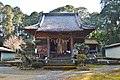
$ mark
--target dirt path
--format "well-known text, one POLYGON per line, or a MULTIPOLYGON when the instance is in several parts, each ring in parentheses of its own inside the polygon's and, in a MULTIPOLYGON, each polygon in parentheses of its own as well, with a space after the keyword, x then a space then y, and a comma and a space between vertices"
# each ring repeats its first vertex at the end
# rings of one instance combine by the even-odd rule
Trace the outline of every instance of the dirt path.
POLYGON ((40 77, 42 75, 21 75, 9 74, 0 74, 0 76, 3 76, 1 77, 0 78, 0 80, 24 80, 37 77, 40 77))
POLYGON ((85 72, 87 71, 76 71, 70 70, 66 71, 62 70, 61 71, 51 70, 39 70, 35 71, 37 70, 29 71, 24 71, 26 72, 18 70, 17 70, 11 67, 0 67, 0 75, 4 76, 6 77, 0 77, 0 80, 59 80, 64 77, 66 76, 79 74, 83 74, 91 72, 104 72, 113 70, 118 69, 120 69, 120 65, 110 65, 103 68, 100 68, 92 70, 85 72))

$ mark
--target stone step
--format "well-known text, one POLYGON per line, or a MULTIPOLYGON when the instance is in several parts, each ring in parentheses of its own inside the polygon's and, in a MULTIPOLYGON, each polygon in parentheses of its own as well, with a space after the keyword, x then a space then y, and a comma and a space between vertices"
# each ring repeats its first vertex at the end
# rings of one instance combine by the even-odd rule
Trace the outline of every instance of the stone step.
POLYGON ((62 69, 66 70, 71 69, 76 69, 78 67, 76 66, 44 66, 44 69, 62 69))
POLYGON ((48 62, 44 65, 49 65, 53 66, 51 65, 55 66, 59 66, 62 65, 60 66, 64 65, 62 66, 69 65, 75 65, 72 60, 48 60, 48 62))

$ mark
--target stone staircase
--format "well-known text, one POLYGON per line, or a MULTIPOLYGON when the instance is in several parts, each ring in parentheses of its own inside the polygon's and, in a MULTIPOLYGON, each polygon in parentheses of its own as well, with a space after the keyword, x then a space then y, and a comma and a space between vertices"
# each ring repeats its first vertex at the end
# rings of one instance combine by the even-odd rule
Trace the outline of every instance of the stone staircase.
POLYGON ((48 63, 45 63, 45 66, 75 66, 75 63, 73 63, 73 60, 69 59, 51 59, 46 62, 48 63))

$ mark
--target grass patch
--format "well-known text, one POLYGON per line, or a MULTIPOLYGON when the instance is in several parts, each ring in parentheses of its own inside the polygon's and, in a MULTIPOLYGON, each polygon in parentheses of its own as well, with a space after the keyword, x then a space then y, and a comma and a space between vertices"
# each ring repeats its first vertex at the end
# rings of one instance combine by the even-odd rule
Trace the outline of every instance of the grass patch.
POLYGON ((101 73, 89 73, 78 75, 79 74, 67 76, 62 80, 120 80, 120 68, 119 70, 115 70, 107 72, 101 73))
POLYGON ((106 65, 98 65, 92 64, 88 64, 85 66, 78 65, 76 69, 73 70, 78 71, 85 71, 92 70, 96 68, 102 68, 108 66, 106 65))
POLYGON ((102 68, 108 66, 106 65, 99 65, 91 64, 87 64, 86 66, 91 69, 98 68, 102 68))
POLYGON ((11 68, 19 72, 35 72, 40 71, 44 71, 43 68, 34 69, 30 69, 26 70, 28 69, 24 70, 19 69, 19 67, 13 67, 11 68))
POLYGON ((5 78, 5 76, 1 75, 0 74, 0 79, 3 78, 5 78))

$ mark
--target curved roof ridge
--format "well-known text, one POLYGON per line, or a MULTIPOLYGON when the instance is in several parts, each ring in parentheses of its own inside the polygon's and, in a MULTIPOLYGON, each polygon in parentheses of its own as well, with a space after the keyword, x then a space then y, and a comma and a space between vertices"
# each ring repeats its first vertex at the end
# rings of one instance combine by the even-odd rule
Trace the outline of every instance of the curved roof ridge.
POLYGON ((54 12, 50 13, 42 13, 42 15, 51 16, 66 16, 66 15, 70 16, 74 16, 76 14, 78 15, 78 13, 68 13, 69 12, 66 13, 54 12))
POLYGON ((41 27, 43 22, 45 18, 45 15, 42 15, 42 18, 40 22, 39 23, 40 28, 41 27))
POLYGON ((81 22, 82 23, 80 19, 80 17, 77 17, 79 16, 75 14, 76 21, 80 29, 81 28, 82 28, 81 22))

